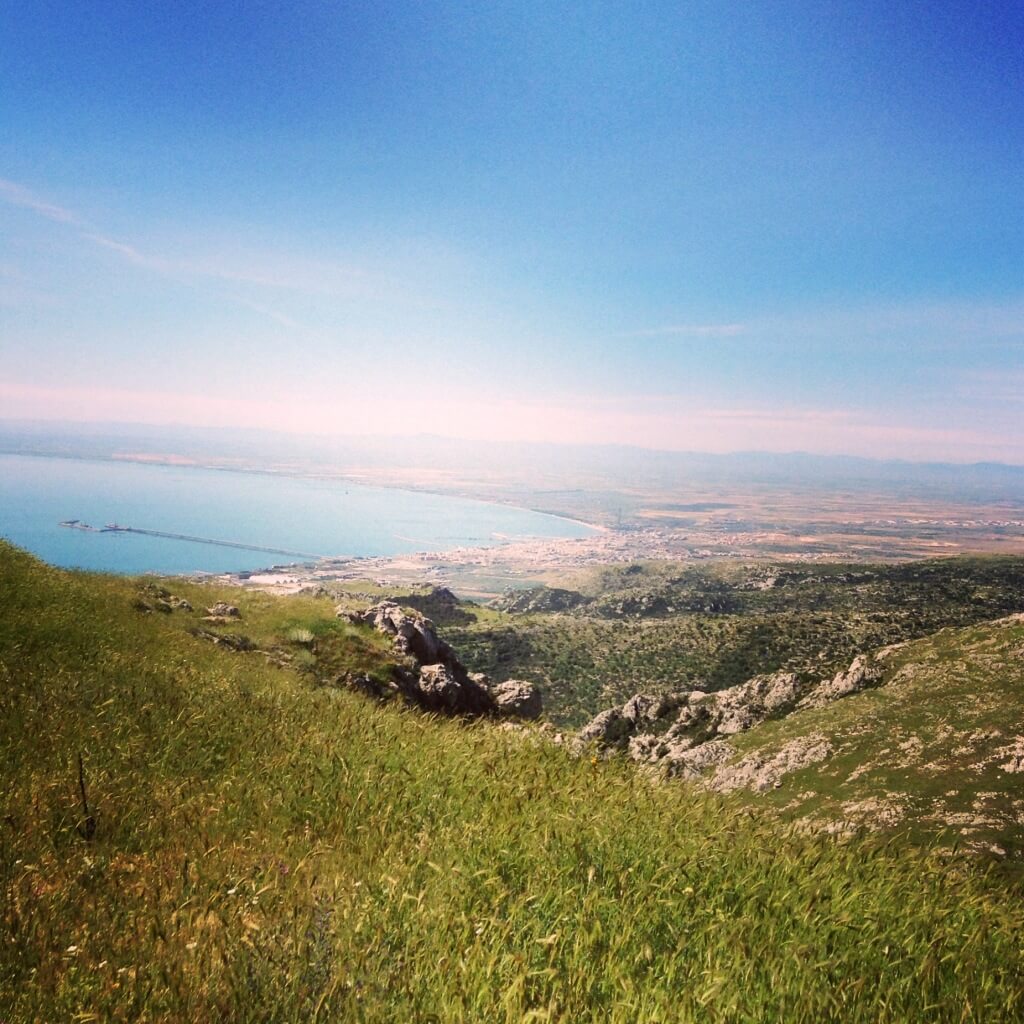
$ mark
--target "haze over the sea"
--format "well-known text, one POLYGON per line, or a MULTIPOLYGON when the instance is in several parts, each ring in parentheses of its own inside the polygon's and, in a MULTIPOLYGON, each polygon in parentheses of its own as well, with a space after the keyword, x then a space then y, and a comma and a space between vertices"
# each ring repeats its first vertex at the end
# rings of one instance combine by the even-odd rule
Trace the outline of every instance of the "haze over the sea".
POLYGON ((4 126, 0 141, 0 417, 274 429, 299 433, 399 435, 423 432, 487 440, 630 444, 659 449, 803 451, 934 460, 1024 462, 1024 6, 1018 3, 787 0, 783 3, 431 3, 255 5, 235 2, 6 4, 0 16, 4 126))

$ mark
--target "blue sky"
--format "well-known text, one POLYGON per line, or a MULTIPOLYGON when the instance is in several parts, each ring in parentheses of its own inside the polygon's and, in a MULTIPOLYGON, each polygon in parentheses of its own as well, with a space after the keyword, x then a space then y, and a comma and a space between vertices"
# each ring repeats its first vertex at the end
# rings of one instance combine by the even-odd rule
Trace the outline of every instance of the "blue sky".
POLYGON ((431 432, 482 438, 617 441, 664 448, 805 450, 919 458, 1024 460, 1024 7, 1016 3, 926 3, 334 4, 63 3, 6 5, 0 30, 0 416, 248 425, 311 432, 431 432))

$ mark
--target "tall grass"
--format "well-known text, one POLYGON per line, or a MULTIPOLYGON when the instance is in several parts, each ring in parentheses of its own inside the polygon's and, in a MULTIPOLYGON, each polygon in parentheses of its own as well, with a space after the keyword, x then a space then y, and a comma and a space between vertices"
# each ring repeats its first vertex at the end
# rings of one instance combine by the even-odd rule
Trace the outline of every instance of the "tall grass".
MULTIPOLYGON (((131 607, 135 583, 62 573, 0 546, 0 751, 4 788, 0 841, 0 1021, 614 1021, 1015 1021, 1024 1015, 1021 886, 996 868, 908 845, 803 835, 676 786, 653 786, 622 765, 573 759, 560 749, 489 725, 465 726, 367 702, 356 694, 323 688, 255 653, 229 653, 188 634, 188 613, 141 615, 131 607), (95 834, 87 841, 76 761, 80 752, 95 834)), ((329 605, 236 596, 254 636, 303 628, 325 636, 329 605)), ((372 668, 374 639, 352 634, 358 656, 372 668)), ((175 586, 199 608, 203 593, 175 586)))

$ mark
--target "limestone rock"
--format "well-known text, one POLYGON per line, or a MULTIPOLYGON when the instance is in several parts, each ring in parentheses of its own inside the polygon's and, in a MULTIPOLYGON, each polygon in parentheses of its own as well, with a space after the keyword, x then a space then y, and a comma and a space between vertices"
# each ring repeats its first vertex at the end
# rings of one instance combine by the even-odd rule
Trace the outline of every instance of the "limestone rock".
MULTIPOLYGON (((243 635, 215 633, 205 629, 195 628, 189 631, 195 636, 208 641, 217 646, 238 652, 248 652, 257 649, 251 639, 243 635)), ((216 621, 226 621, 221 618, 216 621)))
POLYGON ((207 615, 206 617, 212 619, 218 619, 241 618, 240 610, 236 606, 230 605, 225 602, 218 602, 206 609, 207 615))
POLYGON ((884 668, 879 659, 859 654, 845 671, 840 672, 830 681, 822 682, 800 702, 800 708, 817 708, 879 684, 883 678, 884 668))
POLYGON ((494 714, 498 710, 495 699, 486 683, 486 677, 469 674, 450 646, 438 636, 430 619, 418 612, 408 613, 394 601, 383 601, 361 612, 351 612, 341 608, 337 610, 338 616, 357 624, 365 624, 393 638, 394 650, 413 661, 414 669, 398 668, 395 672, 398 688, 408 701, 428 711, 454 715, 479 716, 494 714))
POLYGON ((137 611, 148 612, 155 610, 165 614, 168 614, 175 610, 192 611, 192 606, 187 600, 177 597, 164 588, 154 584, 147 584, 143 589, 141 595, 133 601, 133 606, 137 611))
POLYGON ((624 718, 620 710, 616 708, 612 708, 600 713, 578 732, 578 739, 582 745, 594 742, 603 747, 619 746, 628 741, 633 730, 633 723, 624 718))
POLYGON ((442 663, 421 666, 414 687, 413 696, 417 703, 427 710, 451 714, 481 716, 494 712, 494 702, 490 692, 464 675, 460 675, 442 663))
POLYGON ((670 749, 678 753, 721 736, 734 735, 793 708, 807 688, 794 673, 775 673, 755 677, 744 684, 714 693, 695 690, 662 695, 637 694, 621 707, 603 712, 594 718, 577 736, 582 743, 595 742, 602 746, 626 748, 631 758, 640 761, 655 761, 667 756, 670 749))
POLYGON ((1008 757, 1009 759, 1000 765, 1002 771, 1012 774, 1024 772, 1024 736, 1019 736, 1010 744, 1002 748, 997 752, 999 757, 1008 757))
POLYGON ((833 754, 832 744, 823 734, 816 733, 792 740, 773 754, 758 752, 751 753, 733 765, 719 768, 707 783, 708 788, 724 793, 743 788, 761 792, 780 786, 785 775, 825 760, 833 754))
MULTIPOLYGON (((722 738, 742 733, 766 721, 801 709, 817 708, 883 682, 887 660, 899 644, 871 654, 858 656, 846 670, 818 683, 807 682, 791 671, 756 676, 744 683, 715 693, 693 690, 660 695, 637 694, 621 706, 601 712, 577 734, 576 745, 596 744, 603 749, 624 751, 635 762, 666 767, 670 774, 695 778, 727 756, 729 749, 722 738)), ((804 757, 822 758, 830 754, 816 741, 806 746, 787 747, 770 762, 757 762, 755 754, 730 768, 715 787, 734 788, 745 786, 766 789, 804 757)), ((1012 758, 1007 770, 1013 770, 1016 763, 1012 758)))
POLYGON ((691 780, 699 779, 710 769, 720 765, 734 754, 734 748, 725 740, 717 739, 689 749, 676 750, 670 745, 666 755, 668 771, 671 776, 691 780))
POLYGON ((537 719, 542 711, 542 699, 540 691, 530 682, 518 680, 508 680, 494 687, 491 691, 498 714, 505 716, 513 716, 526 719, 537 719))
POLYGON ((438 637, 431 620, 417 612, 410 614, 403 610, 396 602, 388 600, 380 602, 360 613, 339 610, 338 615, 358 624, 368 624, 377 630, 393 637, 396 650, 422 665, 442 663, 452 665, 459 662, 450 646, 438 637))
POLYGON ((713 711, 720 717, 715 730, 722 735, 732 735, 749 729, 753 726, 787 711, 795 706, 803 691, 799 678, 795 673, 779 673, 757 676, 745 683, 709 696, 708 702, 713 704, 713 711))

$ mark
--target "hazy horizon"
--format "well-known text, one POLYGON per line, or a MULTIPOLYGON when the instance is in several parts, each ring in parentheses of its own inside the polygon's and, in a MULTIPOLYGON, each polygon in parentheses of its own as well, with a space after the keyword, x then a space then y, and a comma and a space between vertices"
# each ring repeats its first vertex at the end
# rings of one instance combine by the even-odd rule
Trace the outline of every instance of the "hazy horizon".
POLYGON ((297 435, 404 436, 424 432, 488 443, 623 444, 663 452, 789 451, 931 462, 1024 464, 1024 11, 1018 4, 864 2, 850 8, 799 0, 784 4, 500 5, 390 3, 385 10, 299 2, 281 10, 185 3, 163 13, 132 5, 19 5, 0 13, 5 131, 0 143, 0 418, 259 428, 297 435))
POLYGON ((422 431, 408 434, 300 434, 252 426, 227 427, 112 421, 72 421, 53 419, 0 419, 0 452, 31 454, 59 454, 65 447, 78 457, 91 451, 98 457, 169 456, 227 459, 245 457, 269 464, 276 458, 316 459, 372 456, 383 464, 399 465, 423 459, 424 463, 466 460, 467 467, 477 460, 491 462, 495 453, 516 454, 524 460, 518 468, 528 467, 530 459, 547 457, 575 468, 615 466, 617 457, 626 459, 623 467, 666 464, 791 466, 797 472, 804 468, 838 467, 955 471, 990 470, 1024 476, 1024 464, 992 460, 922 460, 800 450, 776 451, 754 448, 720 452, 691 449, 663 449, 623 443, 540 441, 491 441, 422 431))

